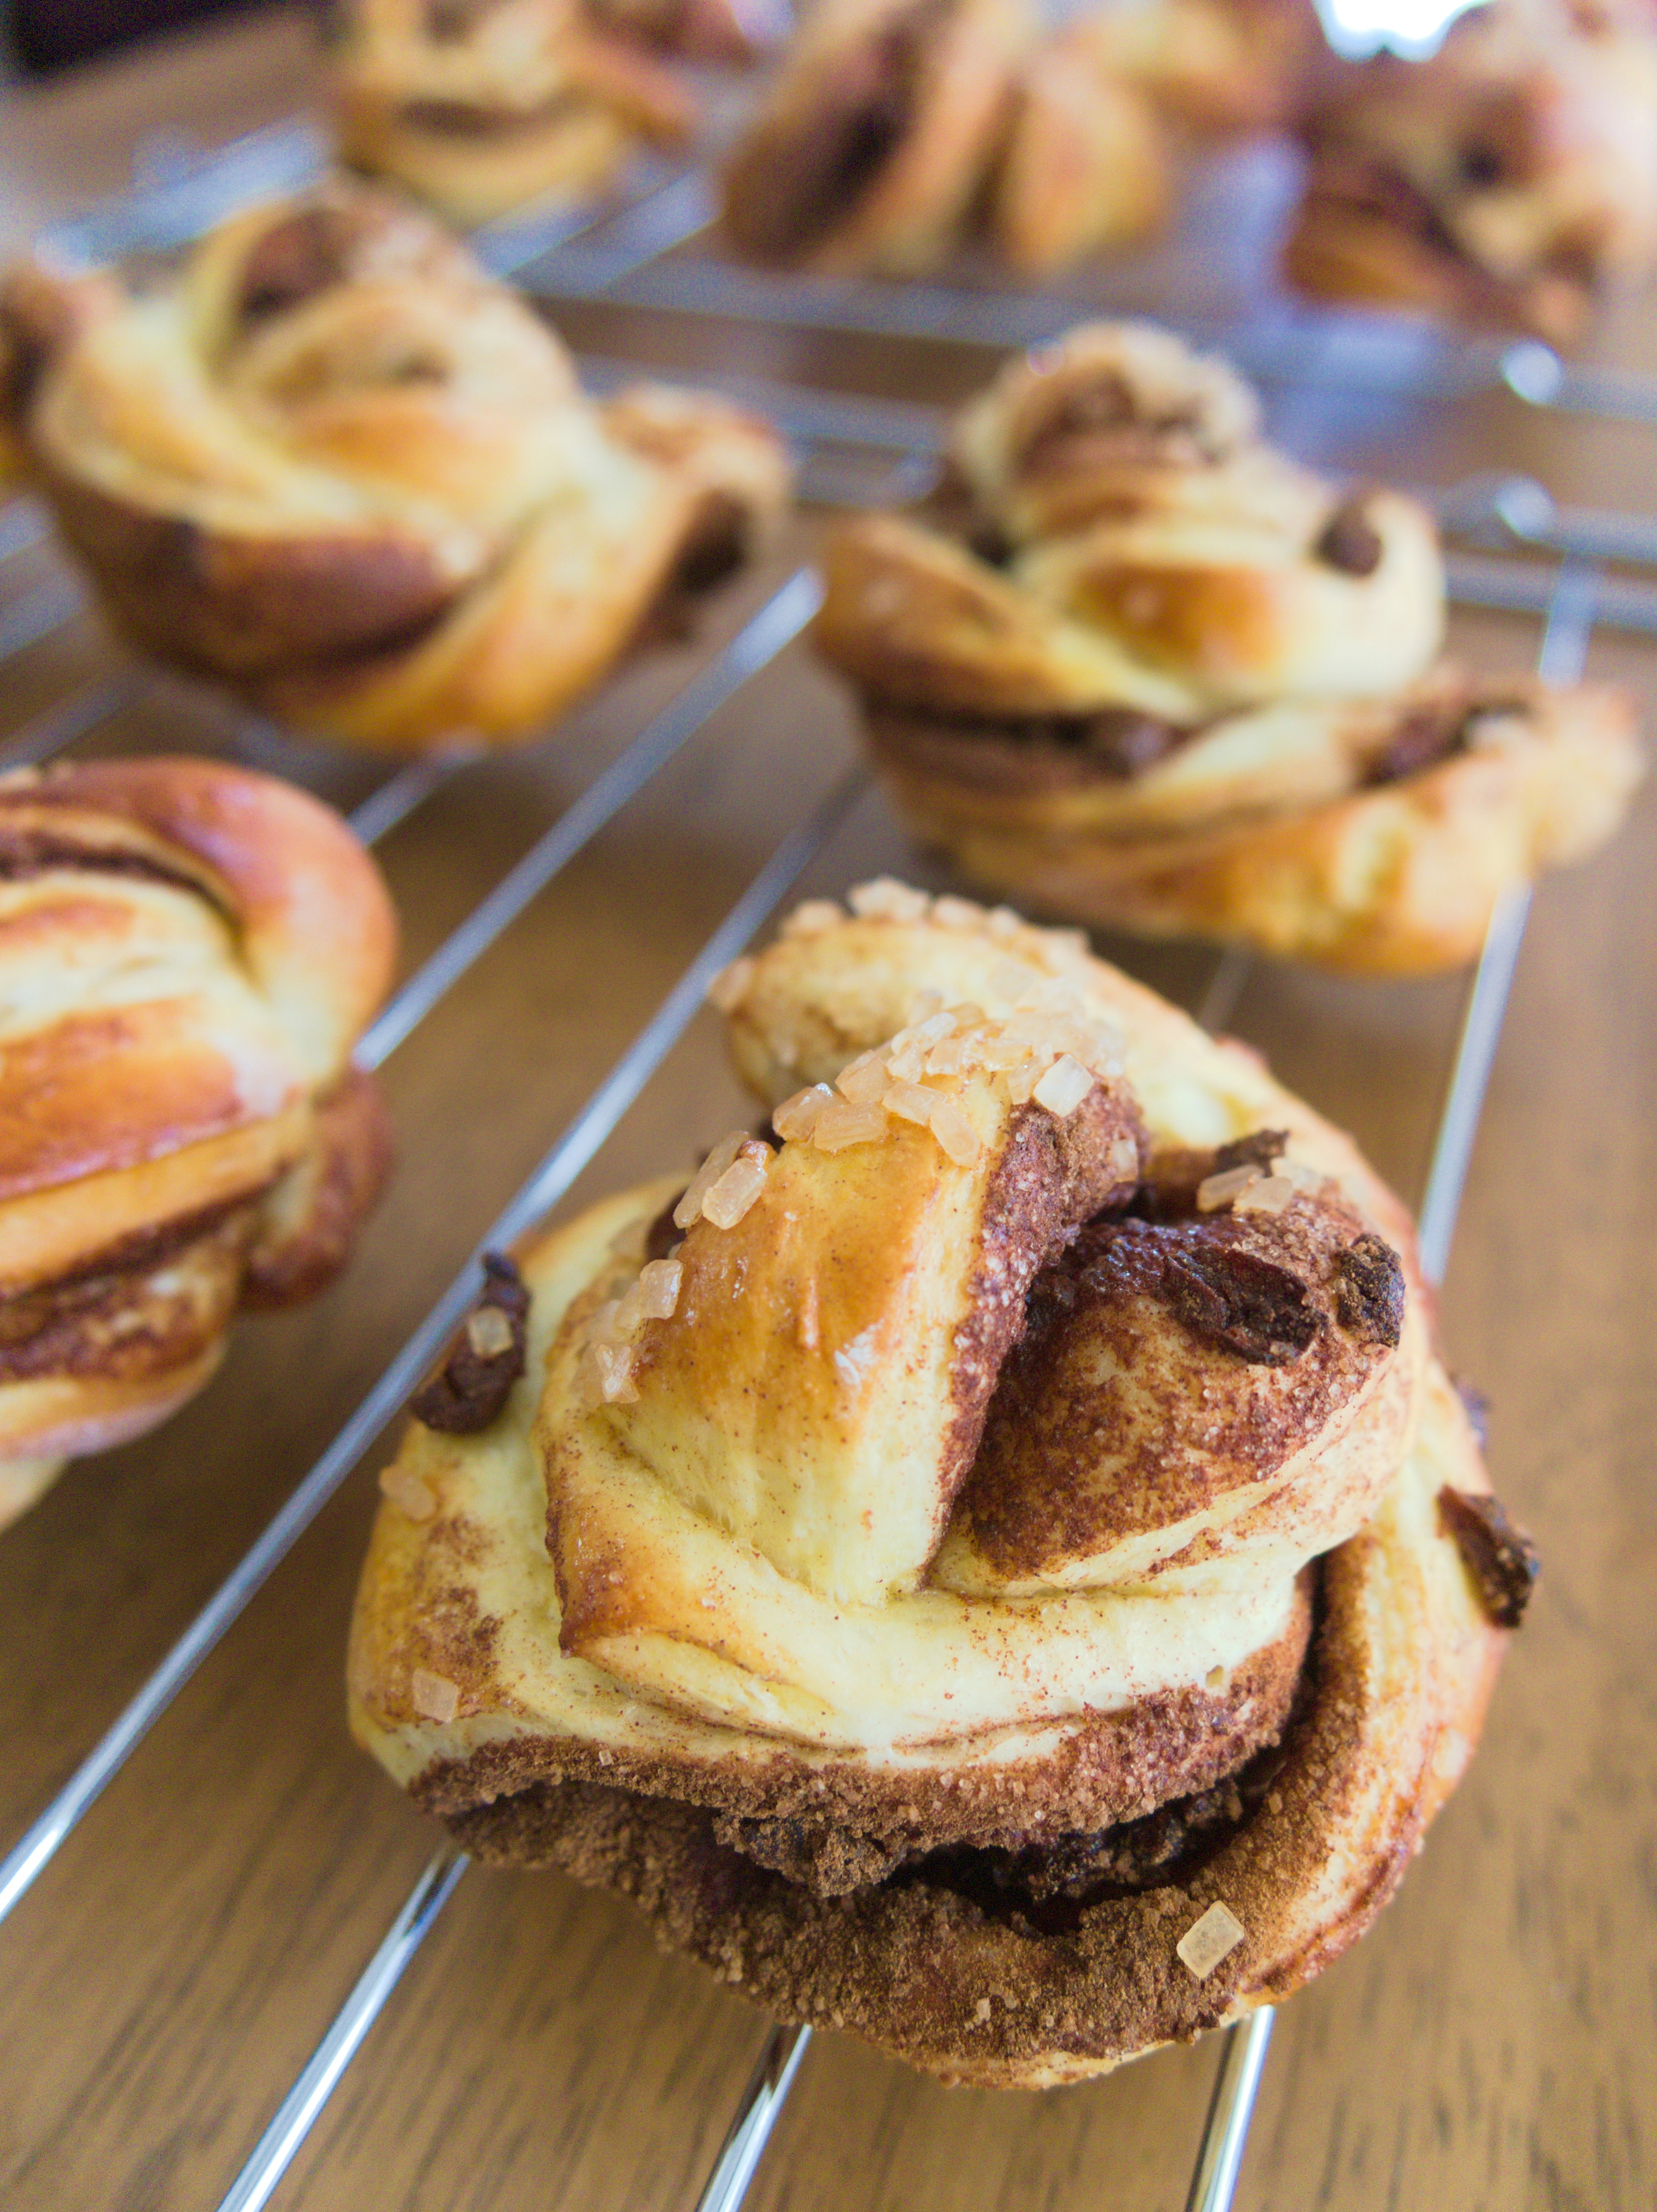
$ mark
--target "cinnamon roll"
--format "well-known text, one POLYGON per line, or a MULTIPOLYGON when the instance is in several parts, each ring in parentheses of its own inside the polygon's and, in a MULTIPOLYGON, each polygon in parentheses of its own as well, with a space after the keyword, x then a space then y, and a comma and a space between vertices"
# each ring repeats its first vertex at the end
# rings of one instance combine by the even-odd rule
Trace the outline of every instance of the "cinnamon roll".
POLYGON ((764 105, 725 171, 725 227, 737 249, 752 259, 829 273, 913 276, 937 268, 959 247, 982 244, 1025 278, 1050 277, 1088 258, 1141 242, 1162 228, 1173 200, 1180 136, 1261 127, 1289 113, 1316 28, 1306 0, 1247 0, 1240 10, 1213 0, 1140 0, 1087 13, 1040 35, 1019 0, 825 0, 809 16, 764 105))
POLYGON ((1109 18, 1083 20, 1056 33, 1034 53, 1019 76, 1008 126, 990 187, 987 222, 992 247, 1016 274, 1031 280, 1051 277, 1093 257, 1139 242, 1163 228, 1173 198, 1173 149, 1158 107, 1099 33, 1109 18))
POLYGON ((1203 138, 1282 127, 1298 113, 1307 77, 1322 46, 1316 10, 1307 0, 1128 0, 1128 4, 1109 6, 1081 18, 1099 57, 1140 88, 1161 112, 1203 138))
POLYGON ((216 1365, 238 1307, 288 1304, 321 1290, 344 1262, 389 1165, 388 1125, 376 1085, 351 1065, 352 1048, 389 985, 395 949, 395 919, 375 863, 328 808, 276 780, 206 760, 160 758, 17 772, 0 780, 0 1524, 21 1511, 69 1460, 141 1435, 202 1387, 216 1365))
POLYGON ((12 413, 34 476, 118 629, 143 653, 230 684, 245 699, 295 726, 366 746, 412 752, 466 738, 505 744, 527 738, 612 668, 666 605, 703 587, 745 558, 785 504, 789 465, 772 432, 716 401, 646 387, 604 408, 584 399, 559 340, 515 293, 486 277, 459 245, 429 220, 360 187, 331 186, 236 216, 200 241, 169 283, 150 294, 58 285, 37 269, 18 272, 0 297, 0 318, 25 356, 12 413))
POLYGON ((806 20, 758 112, 726 165, 723 179, 725 227, 734 246, 751 258, 832 274, 915 275, 941 262, 964 230, 1001 141, 1018 67, 1033 33, 1022 0, 825 0, 806 20))
POLYGON ((781 2018, 844 2028, 950 2080, 1026 2087, 1074 2080, 1288 1994, 1368 1926, 1466 1761, 1535 1558, 1490 1497, 1473 1430, 1434 1352, 1409 1218, 1351 1147, 1263 1069, 1056 932, 886 882, 797 909, 774 946, 720 979, 736 1063, 770 1114, 761 1136, 738 1130, 700 1166, 616 1197, 503 1258, 389 1467, 356 1611, 350 1672, 354 1730, 393 1776, 486 1861, 561 1869, 632 1897, 661 1935, 781 2018))
MULTIPOLYGON (((574 0, 354 0, 345 13, 334 72, 334 105, 340 155, 352 166, 403 185, 463 228, 479 225, 534 198, 582 197, 605 187, 642 146, 678 146, 690 135, 696 112, 687 94, 612 16, 574 0)), ((681 16, 712 30, 726 20, 721 0, 700 0, 681 16)))
POLYGON ((1592 0, 1489 0, 1459 18, 1431 58, 1412 63, 1388 54, 1336 71, 1305 125, 1312 161, 1306 194, 1283 257, 1288 276, 1305 290, 1345 300, 1392 303, 1459 319, 1528 331, 1556 343, 1574 342, 1603 295, 1648 276, 1657 264, 1657 32, 1646 9, 1592 0))
POLYGON ((1590 851, 1616 829, 1642 766, 1630 705, 1620 692, 1475 677, 1435 664, 1444 630, 1442 571, 1432 520, 1416 502, 1386 489, 1337 490, 1261 441, 1252 394, 1230 369, 1143 325, 1095 325, 1007 370, 961 417, 945 490, 916 515, 867 514, 830 537, 818 645, 859 689, 873 754, 913 827, 978 884, 1091 923, 1234 939, 1355 971, 1419 973, 1472 958, 1502 889, 1590 851))

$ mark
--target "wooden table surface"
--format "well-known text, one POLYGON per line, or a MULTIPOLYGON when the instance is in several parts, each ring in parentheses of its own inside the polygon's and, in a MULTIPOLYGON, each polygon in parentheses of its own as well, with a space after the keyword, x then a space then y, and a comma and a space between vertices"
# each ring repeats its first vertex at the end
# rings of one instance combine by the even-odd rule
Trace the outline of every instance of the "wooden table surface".
MULTIPOLYGON (((1238 2203, 1384 2212, 1630 2212, 1657 2203, 1657 1398, 1651 1347, 1657 1302, 1657 939, 1649 889, 1657 854, 1657 792, 1610 852, 1541 890, 1489 1097, 1445 1299, 1452 1356, 1494 1399, 1494 1478, 1544 1549, 1546 1582, 1507 1668, 1479 1758, 1395 1903, 1366 1942, 1282 2013, 1238 2203)), ((75 1469, 0 1545, 0 1846, 13 1841, 208 1596, 443 1287, 484 1223, 567 1121, 786 831, 854 756, 846 702, 797 649, 747 688, 563 875, 388 1064, 401 1172, 355 1267, 319 1305, 242 1328, 213 1387, 151 1438, 75 1469)), ((0 2202, 15 2212, 175 2212, 214 2206, 414 1880, 436 1834, 350 1744, 343 1725, 342 1649, 382 1440, 0 1931, 0 2202)), ((472 1873, 426 1945, 275 2200, 308 2212, 674 2212, 691 2203, 765 2032, 758 2016, 685 1962, 658 1957, 626 1905, 551 1877, 472 1873)), ((845 2038, 819 2037, 751 2197, 755 2212, 897 2206, 907 2212, 1179 2212, 1206 2106, 1216 2046, 1167 2051, 1101 2083, 1042 2096, 944 2091, 845 2038)), ((148 133, 184 124, 213 142, 302 106, 314 88, 304 25, 278 12, 16 98, 0 120, 0 196, 14 233, 119 186, 148 133)), ((1423 1176, 1461 999, 1459 985, 1363 986, 1257 963, 1231 1023, 1411 1194, 1423 1176)), ((383 850, 415 963, 685 678, 708 637, 636 667, 533 751, 468 770, 394 832, 383 850)), ((1651 511, 1657 432, 1551 418, 1495 398, 1405 412, 1356 407, 1347 398, 1277 408, 1286 440, 1351 469, 1431 481, 1496 465, 1534 470, 1557 495, 1651 511)), ((884 394, 947 400, 983 376, 988 356, 921 345, 835 346, 590 308, 567 324, 589 346, 810 375, 884 394)), ((711 1017, 702 1017, 582 1180, 570 1205, 689 1155, 739 1110, 711 1017)), ((0 734, 116 656, 88 620, 5 666, 0 734)), ((224 747, 233 725, 214 702, 163 684, 88 742, 99 748, 224 747)), ((866 797, 805 880, 830 891, 882 867, 921 871, 882 800, 866 797)), ((1213 971, 1210 952, 1107 944, 1111 957, 1191 1004, 1213 971)), ((1534 659, 1533 621, 1459 617, 1456 648, 1507 666, 1534 659)), ((1601 631, 1590 665, 1654 694, 1657 647, 1601 631)), ((294 748, 288 768, 348 804, 375 781, 362 764, 294 748)), ((1628 310, 1600 337, 1602 358, 1657 366, 1657 318, 1628 310)), ((708 635, 726 635, 787 570, 783 562, 724 597, 708 635)), ((34 555, 10 564, 0 600, 47 568, 34 555)))

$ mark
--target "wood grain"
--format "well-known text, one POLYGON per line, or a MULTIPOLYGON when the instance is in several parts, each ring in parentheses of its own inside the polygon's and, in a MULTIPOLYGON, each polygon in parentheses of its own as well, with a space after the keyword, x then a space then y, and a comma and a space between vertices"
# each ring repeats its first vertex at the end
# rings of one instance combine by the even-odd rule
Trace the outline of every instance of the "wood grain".
MULTIPOLYGON (((1633 2212, 1657 2203, 1657 2046, 1651 1933, 1657 1894, 1657 1496, 1648 1470, 1657 1417, 1650 1316, 1657 1306, 1656 801, 1648 792, 1613 851, 1542 889, 1493 1085, 1444 1305, 1453 1355, 1493 1396, 1496 1480, 1544 1547, 1548 1579, 1502 1686, 1480 1759, 1382 1924, 1281 2018, 1240 2203, 1365 2212, 1633 2212)), ((76 1469, 0 1546, 0 1840, 17 1834, 267 1518, 789 827, 853 755, 846 702, 797 649, 742 694, 562 877, 389 1064, 402 1171, 355 1267, 317 1307, 243 1328, 215 1386, 156 1437, 76 1469)), ((344 1736, 339 1674, 346 1619, 383 1445, 331 1505, 0 1935, 0 2202, 23 2212, 175 2212, 215 2203, 436 1840, 344 1736)), ((657 1957, 625 1906, 553 1879, 469 1875, 280 2193, 289 2212, 673 2211, 691 2201, 764 2032, 758 2016, 681 1961, 657 1957)), ((752 2196, 756 2212, 865 2205, 918 2212, 1146 2212, 1182 2205, 1215 2062, 1211 2046, 1163 2054, 1105 2082, 1045 2097, 944 2092, 842 2038, 814 2048, 752 2196)), ((0 143, 12 234, 119 184, 145 133, 181 121, 214 139, 296 110, 313 91, 303 25, 279 11, 10 103, 0 143)), ((1260 963, 1232 1022, 1412 1194, 1423 1176, 1460 1000, 1457 985, 1360 986, 1260 963)), ((411 964, 426 952, 698 665, 689 648, 638 664, 534 752, 468 770, 387 842, 411 964)), ((1343 393, 1274 397, 1274 422, 1299 449, 1357 472, 1433 481, 1493 465, 1534 470, 1559 496, 1652 510, 1657 471, 1652 434, 1543 417, 1502 397, 1399 411, 1343 393)), ((821 343, 593 307, 564 319, 583 345, 947 403, 983 374, 985 355, 927 344, 821 343)), ((739 1102, 704 1016, 582 1180, 569 1204, 678 1159, 729 1124, 739 1102)), ((94 740, 96 747, 226 746, 232 725, 210 696, 161 684, 94 740)), ((0 737, 114 655, 88 622, 9 666, 0 737)), ((880 867, 918 868, 881 800, 870 797, 812 871, 806 888, 832 890, 880 867)), ((1115 283, 1222 308, 1251 276, 1185 242, 1115 283)), ((1203 951, 1108 945, 1111 956, 1191 1003, 1211 971, 1203 951)), ((1461 618, 1458 647, 1487 663, 1522 665, 1535 653, 1533 623, 1461 618)), ((374 780, 360 764, 309 749, 282 755, 289 769, 349 805, 374 780)), ((1654 696, 1657 652, 1602 635, 1593 663, 1654 696)), ((1657 316, 1616 319, 1599 341, 1605 358, 1657 364, 1657 316)), ((786 559, 722 599, 701 647, 730 630, 788 568, 786 559)), ((49 563, 13 564, 0 592, 49 563)))

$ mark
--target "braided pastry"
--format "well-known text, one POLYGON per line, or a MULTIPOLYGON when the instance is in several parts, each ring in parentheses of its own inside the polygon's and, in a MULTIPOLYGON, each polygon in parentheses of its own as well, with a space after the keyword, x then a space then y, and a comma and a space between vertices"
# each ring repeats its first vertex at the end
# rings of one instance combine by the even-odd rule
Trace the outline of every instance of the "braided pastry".
POLYGON ((1139 0, 1087 13, 1040 37, 1021 0, 825 0, 811 14, 758 114, 726 169, 725 224, 736 247, 752 258, 836 274, 915 275, 938 267, 958 247, 979 239, 1022 277, 1041 278, 1152 236, 1164 226, 1173 198, 1177 129, 1209 134, 1264 125, 1288 113, 1316 28, 1305 0, 1139 0))
POLYGON ((661 1934, 783 2017, 847 2027, 948 2079, 1024 2087, 1073 2080, 1284 1994, 1344 1948, 1374 1917, 1466 1759, 1534 1561, 1489 1497, 1471 1423, 1432 1352, 1409 1218, 1345 1140, 1263 1070, 1058 933, 887 883, 798 909, 773 947, 717 984, 740 1068, 771 1111, 764 1137, 735 1133, 701 1168, 613 1198, 503 1261, 387 1471, 352 1632, 352 1725, 394 1777, 485 1859, 558 1867, 634 1897, 661 1934))
POLYGON ((353 1044, 388 987, 395 951, 395 920, 377 868, 336 815, 305 794, 268 777, 203 759, 88 763, 0 778, 0 1523, 21 1511, 68 1460, 143 1433, 200 1388, 216 1367, 237 1306, 286 1304, 314 1294, 338 1271, 380 1190, 390 1155, 379 1089, 350 1063, 353 1044))
POLYGON ((1414 64, 1387 54, 1337 72, 1306 124, 1313 160, 1305 198, 1284 252, 1287 274, 1307 290, 1343 299, 1392 303, 1477 323, 1525 329, 1557 343, 1575 341, 1602 293, 1648 276, 1657 264, 1657 31, 1638 0, 1490 0, 1459 18, 1432 58, 1414 64))
POLYGON ((151 296, 76 293, 52 332, 39 271, 13 281, 0 307, 32 359, 16 417, 38 482, 119 629, 142 651, 218 679, 294 726, 379 749, 418 751, 469 735, 503 743, 525 738, 612 668, 666 601, 714 579, 745 556, 786 501, 787 459, 772 433, 716 401, 648 389, 602 409, 585 401, 559 341, 515 294, 484 277, 462 249, 429 221, 359 188, 332 188, 235 217, 200 242, 172 285, 151 296))
POLYGON ((1112 36, 1113 13, 1079 21, 1043 42, 1020 71, 987 204, 988 233, 993 249, 1016 275, 1031 281, 1053 276, 1086 260, 1151 237, 1166 224, 1173 196, 1172 149, 1159 108, 1123 61, 1112 36))
MULTIPOLYGON (((608 185, 641 144, 677 146, 693 127, 695 106, 673 77, 604 13, 574 0, 352 0, 335 70, 336 122, 341 157, 361 169, 397 180, 461 227, 472 228, 542 197, 578 199, 608 185)), ((728 13, 718 0, 697 0, 693 20, 716 27, 728 13)))
POLYGON ((1471 958, 1504 887, 1589 851, 1614 830, 1642 767, 1630 704, 1619 692, 1474 678, 1433 664, 1443 632, 1443 582, 1433 522, 1415 501, 1381 489, 1341 495, 1259 441, 1252 394, 1229 369, 1142 325, 1096 325, 1006 371, 961 417, 949 483, 929 512, 855 519, 830 538, 818 644, 862 692, 873 752, 912 825, 976 882, 1093 923, 1234 939, 1345 969, 1407 974, 1471 958))
POLYGON ((1221 137, 1282 125, 1297 113, 1305 81, 1322 42, 1315 9, 1307 0, 1131 0, 1081 17, 1100 56, 1154 100, 1159 110, 1202 137, 1221 137))
POLYGON ((757 116, 725 167, 725 225, 737 248, 751 258, 832 274, 917 274, 944 259, 966 225, 1004 127, 1016 69, 1032 35, 1024 0, 825 0, 807 16, 757 116))

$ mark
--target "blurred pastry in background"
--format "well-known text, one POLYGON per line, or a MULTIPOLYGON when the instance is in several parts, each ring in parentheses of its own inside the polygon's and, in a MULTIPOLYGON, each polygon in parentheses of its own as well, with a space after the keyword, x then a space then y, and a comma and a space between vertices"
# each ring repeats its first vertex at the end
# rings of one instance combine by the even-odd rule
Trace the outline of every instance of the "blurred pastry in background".
POLYGON ((1164 228, 1173 200, 1174 149, 1157 106, 1096 36, 1095 24, 1109 19, 1090 17, 1046 40, 1020 70, 990 189, 987 222, 993 249, 1014 272, 1029 281, 1051 276, 1093 257, 1147 240, 1164 228))
POLYGON ((297 728, 392 751, 527 739, 609 671, 651 626, 748 557, 787 504, 789 464, 773 432, 716 400, 646 386, 600 407, 582 395, 570 357, 550 327, 432 221, 359 185, 337 185, 238 216, 201 240, 156 291, 68 286, 27 265, 0 291, 0 323, 17 356, 10 418, 33 478, 125 639, 172 666, 226 682, 245 700, 297 728))
MULTIPOLYGON (((693 100, 631 33, 594 15, 578 0, 350 0, 333 59, 333 94, 339 153, 347 163, 403 185, 464 228, 478 225, 530 201, 552 197, 579 198, 603 190, 641 146, 679 146, 696 120, 693 100)), ((723 15, 718 0, 695 0, 698 22, 723 15)))
POLYGON ((1203 138, 1269 130, 1289 123, 1299 112, 1308 73, 1323 49, 1323 40, 1313 0, 1125 0, 1125 3, 1097 9, 1078 18, 1073 30, 1090 45, 1099 64, 1133 85, 1165 117, 1203 138))
POLYGON ((1471 675, 1438 664, 1446 614, 1435 523, 1418 502, 1386 489, 1334 487, 1263 441, 1253 394, 1229 368, 1144 325, 1098 325, 1005 370, 959 419, 943 489, 920 511, 854 518, 830 534, 818 646, 858 687, 874 759, 914 830, 977 884, 1087 923, 1241 941, 1343 969, 1396 974, 1445 969, 1474 957, 1502 890, 1593 849, 1615 830, 1643 768, 1631 706, 1619 691, 1471 675))
POLYGON ((1530 331, 1556 344, 1574 342, 1602 296, 1648 278, 1657 263, 1657 22, 1639 0, 1489 0, 1458 20, 1432 58, 1415 63, 1389 54, 1332 69, 1305 126, 1312 170, 1283 259, 1288 276, 1306 291, 1344 300, 1394 304, 1465 321, 1530 331))
POLYGON ((1024 0, 820 0, 806 17, 755 117, 727 163, 723 177, 725 228, 738 250, 754 260, 833 274, 914 275, 936 266, 958 243, 1002 138, 1017 67, 1033 36, 1024 0))
POLYGON ((737 67, 750 65, 781 36, 787 17, 780 6, 758 0, 582 0, 589 18, 600 29, 688 61, 737 67))
POLYGON ((389 1166, 389 1128, 375 1081, 350 1065, 353 1048, 390 984, 396 951, 395 917, 376 866, 338 816, 307 794, 266 776, 207 760, 153 758, 19 772, 0 780, 0 1525, 21 1512, 70 1460, 143 1434, 199 1389, 215 1370, 238 1308, 291 1304, 323 1289, 345 1261, 389 1166))
POLYGON ((725 224, 735 248, 754 260, 833 274, 917 275, 936 269, 960 247, 981 242, 1024 278, 1039 279, 1148 239, 1162 228, 1173 201, 1185 139, 1265 127, 1292 114, 1317 32, 1307 0, 1130 0, 1044 31, 1020 0, 820 0, 806 18, 767 97, 725 169, 725 224))

